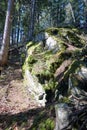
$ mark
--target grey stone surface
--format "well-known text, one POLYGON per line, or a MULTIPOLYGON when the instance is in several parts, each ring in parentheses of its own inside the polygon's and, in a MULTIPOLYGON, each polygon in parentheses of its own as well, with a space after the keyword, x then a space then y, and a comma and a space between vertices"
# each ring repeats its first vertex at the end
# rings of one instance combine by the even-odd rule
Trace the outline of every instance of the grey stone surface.
POLYGON ((60 103, 55 106, 56 116, 56 125, 55 130, 60 130, 64 128, 68 125, 70 120, 69 117, 72 111, 71 110, 67 104, 63 103, 60 103))
POLYGON ((85 80, 87 80, 87 68, 83 66, 83 68, 82 66, 78 73, 79 77, 80 76, 85 80))
POLYGON ((29 92, 30 94, 31 92, 31 94, 36 101, 39 107, 40 106, 45 106, 46 100, 46 96, 45 91, 42 86, 38 81, 36 77, 32 76, 32 75, 27 68, 25 72, 24 83, 29 92))
POLYGON ((48 49, 49 50, 53 50, 58 51, 59 49, 59 47, 56 40, 55 40, 51 37, 49 37, 46 41, 46 45, 48 49))

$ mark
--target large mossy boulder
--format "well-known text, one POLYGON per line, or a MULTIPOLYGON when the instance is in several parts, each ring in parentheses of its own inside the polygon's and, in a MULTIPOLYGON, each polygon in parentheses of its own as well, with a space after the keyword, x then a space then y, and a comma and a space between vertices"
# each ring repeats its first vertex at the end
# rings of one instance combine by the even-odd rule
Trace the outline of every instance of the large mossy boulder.
POLYGON ((38 100, 36 101, 39 103, 45 105, 46 101, 45 98, 47 93, 48 94, 50 99, 53 98, 55 92, 58 88, 59 85, 61 92, 62 90, 62 86, 64 91, 64 84, 62 83, 66 83, 67 86, 68 84, 68 78, 71 72, 72 73, 76 71, 74 70, 78 67, 79 61, 78 63, 78 58, 83 59, 82 50, 82 49, 85 45, 85 43, 84 36, 83 38, 80 31, 76 29, 58 28, 50 28, 46 30, 42 32, 41 32, 35 36, 34 40, 29 42, 26 46, 27 50, 27 56, 25 62, 23 66, 23 70, 24 78, 25 79, 24 83, 28 90, 29 91, 31 91, 32 99, 33 97, 38 100))

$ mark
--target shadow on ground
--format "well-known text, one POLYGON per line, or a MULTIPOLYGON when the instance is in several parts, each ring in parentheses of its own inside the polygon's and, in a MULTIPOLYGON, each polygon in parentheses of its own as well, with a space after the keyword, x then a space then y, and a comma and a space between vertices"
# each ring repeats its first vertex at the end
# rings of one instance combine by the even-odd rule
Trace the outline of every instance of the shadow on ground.
POLYGON ((19 114, 10 115, 10 113, 6 114, 0 114, 0 130, 38 130, 36 129, 42 130, 40 129, 44 127, 45 129, 43 130, 53 130, 54 127, 55 115, 54 109, 52 105, 50 105, 44 108, 41 108, 33 109, 18 113, 19 114), (49 127, 51 128, 48 128, 49 127))

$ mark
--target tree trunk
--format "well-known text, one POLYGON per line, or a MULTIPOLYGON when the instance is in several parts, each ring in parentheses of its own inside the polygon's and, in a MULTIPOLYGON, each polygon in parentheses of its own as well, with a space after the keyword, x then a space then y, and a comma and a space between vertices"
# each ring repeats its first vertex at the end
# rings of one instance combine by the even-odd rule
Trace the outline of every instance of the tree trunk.
POLYGON ((7 10, 5 23, 4 30, 3 38, 2 42, 2 46, 0 52, 0 65, 4 65, 7 64, 8 54, 9 45, 10 41, 10 34, 12 19, 12 12, 14 1, 15 0, 8 0, 8 5, 7 10))
MULTIPOLYGON (((17 32, 17 46, 19 42, 20 30, 21 20, 20 16, 21 18, 21 9, 20 6, 18 12, 17 25, 18 25, 17 32)), ((19 3, 20 5, 22 4, 20 3, 19 3)))
POLYGON ((34 29, 35 16, 35 10, 36 4, 36 0, 31 0, 31 6, 30 10, 31 8, 30 12, 31 10, 30 15, 30 19, 29 32, 29 40, 32 40, 34 29))

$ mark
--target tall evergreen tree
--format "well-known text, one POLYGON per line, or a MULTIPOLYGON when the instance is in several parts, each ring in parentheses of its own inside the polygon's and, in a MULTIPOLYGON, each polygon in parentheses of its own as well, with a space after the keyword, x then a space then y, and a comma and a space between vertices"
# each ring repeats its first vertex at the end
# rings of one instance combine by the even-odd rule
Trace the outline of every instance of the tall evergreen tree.
POLYGON ((36 4, 36 0, 31 0, 30 9, 30 16, 29 29, 29 40, 32 40, 33 35, 34 31, 34 27, 35 19, 35 12, 36 4))
POLYGON ((8 0, 8 4, 6 16, 5 24, 3 37, 2 46, 0 52, 0 65, 5 65, 7 62, 8 56, 8 52, 10 40, 10 34, 12 19, 12 11, 14 3, 14 0, 8 0))

